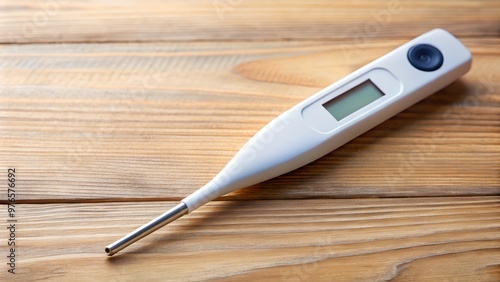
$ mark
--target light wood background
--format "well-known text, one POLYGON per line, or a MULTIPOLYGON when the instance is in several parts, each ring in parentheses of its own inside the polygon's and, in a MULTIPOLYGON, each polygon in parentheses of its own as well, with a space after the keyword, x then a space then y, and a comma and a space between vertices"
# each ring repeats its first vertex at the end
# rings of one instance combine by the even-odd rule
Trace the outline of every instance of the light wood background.
POLYGON ((44 280, 191 281, 201 280, 296 281, 500 281, 500 1, 228 1, 94 1, 0 1, 0 165, 2 189, 0 200, 0 281, 44 280), (445 28, 462 40, 474 54, 472 70, 458 81, 310 165, 270 181, 231 193, 162 229, 112 258, 105 257, 104 247, 164 211, 211 179, 254 133, 281 112, 333 82, 405 42, 435 27, 445 28), (7 168, 16 168, 17 275, 7 273, 7 168))

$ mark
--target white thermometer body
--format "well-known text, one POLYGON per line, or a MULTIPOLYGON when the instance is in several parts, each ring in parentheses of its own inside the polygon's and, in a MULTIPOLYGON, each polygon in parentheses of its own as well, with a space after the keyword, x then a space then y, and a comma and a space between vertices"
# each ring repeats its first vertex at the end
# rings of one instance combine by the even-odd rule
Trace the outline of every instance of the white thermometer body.
POLYGON ((303 166, 331 152, 356 137, 446 86, 467 72, 471 65, 471 54, 463 44, 445 30, 435 29, 420 36, 350 74, 308 98, 282 114, 265 126, 244 145, 216 177, 204 186, 187 197, 176 207, 106 248, 107 253, 111 255, 182 215, 193 211, 204 204, 227 193, 265 181, 303 166))
MULTIPOLYGON (((437 28, 405 44, 382 57, 370 63, 313 95, 282 114, 267 125, 248 141, 218 175, 209 183, 183 200, 190 212, 209 201, 235 190, 253 185, 291 171, 309 163, 336 149, 356 137, 446 86, 467 72, 471 65, 471 55, 465 46, 449 33, 437 28), (413 66, 408 57, 409 48, 421 44, 432 45, 439 50, 443 56, 441 66, 433 71, 420 70, 413 66)), ((419 54, 424 57, 432 54, 419 54)), ((421 58, 428 61, 433 58, 421 58)))

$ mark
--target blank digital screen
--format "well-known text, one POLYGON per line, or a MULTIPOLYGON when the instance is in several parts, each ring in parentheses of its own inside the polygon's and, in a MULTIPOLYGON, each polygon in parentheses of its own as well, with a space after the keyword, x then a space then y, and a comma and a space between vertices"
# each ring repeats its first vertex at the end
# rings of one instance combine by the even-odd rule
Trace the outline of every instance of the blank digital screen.
POLYGON ((383 96, 384 94, 371 80, 367 80, 362 83, 349 90, 327 102, 323 104, 323 107, 338 121, 346 117, 383 96))

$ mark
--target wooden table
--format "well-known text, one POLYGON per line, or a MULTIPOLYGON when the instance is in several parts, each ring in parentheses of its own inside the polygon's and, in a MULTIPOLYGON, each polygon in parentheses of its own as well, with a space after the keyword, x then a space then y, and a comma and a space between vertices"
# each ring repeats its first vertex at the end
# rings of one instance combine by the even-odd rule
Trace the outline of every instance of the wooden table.
POLYGON ((500 281, 500 1, 271 1, 256 0, 172 1, 149 0, 135 1, 19 1, 9 0, 0 2, 0 146, 1 190, 0 281, 50 280, 187 281, 194 280, 275 281, 500 281), (435 27, 445 28, 462 40, 474 54, 472 70, 458 81, 310 165, 270 181, 226 195, 162 229, 109 259, 104 253, 104 247, 169 208, 212 178, 252 134, 280 113, 329 84, 405 42, 435 27), (8 168, 15 168, 15 209, 8 212, 8 168), (15 275, 8 272, 11 252, 8 239, 15 235, 15 275))

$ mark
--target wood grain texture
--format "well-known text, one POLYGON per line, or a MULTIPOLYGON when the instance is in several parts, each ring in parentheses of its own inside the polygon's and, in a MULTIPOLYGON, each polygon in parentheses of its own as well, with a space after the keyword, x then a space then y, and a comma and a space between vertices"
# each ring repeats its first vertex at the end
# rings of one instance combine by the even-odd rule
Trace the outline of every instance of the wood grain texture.
POLYGON ((250 1, 238 0, 220 0, 208 1, 198 0, 182 1, 143 0, 109 1, 91 0, 85 1, 49 0, 45 1, 13 0, 0 2, 0 43, 62 42, 168 41, 230 40, 265 40, 342 39, 357 42, 366 38, 383 37, 412 38, 412 32, 422 33, 436 27, 442 27, 459 36, 499 36, 500 14, 500 2, 494 0, 468 1, 447 0, 443 1, 381 0, 346 1, 335 1, 325 0, 319 1, 279 0, 275 1, 255 0, 250 1))
POLYGON ((6 179, 6 169, 16 167, 16 222, 17 275, 7 274, 8 237, 5 189, 0 195, 0 281, 323 281, 500 281, 500 1, 415 1, 407 0, 314 1, 164 0, 124 1, 8 0, 0 2, 0 179, 6 179), (473 52, 473 68, 459 80, 310 165, 267 182, 226 195, 139 242, 112 258, 105 257, 103 247, 176 204, 179 200, 207 182, 256 131, 280 113, 333 82, 414 37, 435 27, 445 28, 458 37, 473 52))
MULTIPOLYGON (((213 202, 139 242, 121 255, 109 258, 102 255, 103 246, 141 224, 159 211, 174 206, 174 202, 115 203, 18 205, 19 272, 17 278, 33 280, 134 281, 169 281, 192 280, 253 281, 257 280, 288 281, 388 281, 498 281, 500 268, 500 197, 449 198, 300 200, 255 201, 225 201, 213 202)), ((3 270, 0 277, 7 277, 3 270)))
MULTIPOLYGON (((394 48, 404 41, 374 41, 370 48, 345 51, 349 44, 331 44, 327 42, 236 43, 122 44, 17 45, 1 47, 3 85, 0 89, 1 142, 0 155, 7 161, 0 165, 18 167, 18 181, 23 185, 19 201, 62 201, 84 199, 101 200, 122 199, 181 199, 211 179, 254 133, 277 115, 327 85, 394 48)), ((499 84, 500 63, 499 40, 464 39, 474 54, 474 66, 468 74, 458 81, 314 163, 277 179, 228 195, 229 199, 266 199, 383 196, 491 195, 500 193, 500 91, 499 84)))

